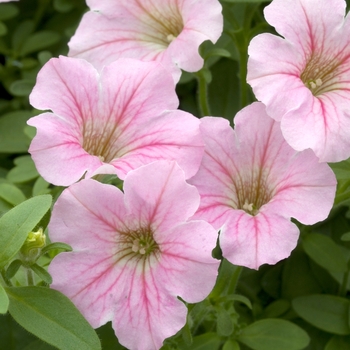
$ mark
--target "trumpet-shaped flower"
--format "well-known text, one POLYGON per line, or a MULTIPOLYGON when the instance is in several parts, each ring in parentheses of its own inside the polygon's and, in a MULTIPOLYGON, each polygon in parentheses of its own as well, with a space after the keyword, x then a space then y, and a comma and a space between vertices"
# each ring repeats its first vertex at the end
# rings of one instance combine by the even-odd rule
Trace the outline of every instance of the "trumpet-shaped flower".
POLYGON ((91 62, 99 69, 121 57, 135 58, 147 61, 156 60, 161 62, 172 71, 175 82, 179 79, 181 72, 179 68, 191 72, 199 70, 203 65, 203 60, 198 52, 199 45, 206 40, 216 41, 221 34, 223 27, 223 20, 221 12, 221 6, 218 0, 124 0, 112 1, 86 0, 91 10, 84 15, 75 34, 69 43, 69 56, 83 58, 91 62))
POLYGON ((89 179, 74 184, 64 191, 55 204, 49 228, 49 234, 52 241, 66 242, 73 248, 72 252, 62 253, 55 257, 49 267, 53 280, 51 287, 60 291, 72 300, 92 326, 96 328, 110 321, 121 344, 130 349, 159 349, 164 339, 176 333, 185 325, 187 308, 177 297, 191 303, 201 301, 209 294, 215 283, 219 261, 212 258, 211 253, 216 243, 217 231, 205 221, 188 220, 199 206, 199 194, 195 187, 186 183, 184 173, 174 161, 158 161, 129 172, 125 178, 123 194, 118 188, 89 179))
POLYGON ((204 147, 199 130, 199 120, 187 112, 176 110, 178 103, 171 74, 164 70, 158 62, 142 62, 131 59, 121 59, 104 68, 100 75, 90 63, 81 59, 62 57, 50 60, 38 74, 37 82, 30 96, 30 102, 36 108, 44 110, 51 109, 53 113, 44 113, 29 120, 28 124, 37 127, 37 133, 32 142, 29 150, 39 172, 47 181, 57 185, 67 186, 77 181, 82 177, 88 178, 98 174, 116 174, 123 180, 127 172, 140 166, 161 159, 176 160, 184 170, 187 178, 195 174, 199 167, 204 147))
POLYGON ((267 106, 267 113, 276 120, 281 122, 281 129, 286 140, 295 150, 313 149, 320 160, 334 162, 350 157, 350 140, 349 136, 350 124, 350 20, 348 15, 344 20, 346 4, 344 0, 273 0, 271 4, 265 8, 265 18, 284 38, 269 34, 260 34, 250 42, 247 80, 258 99, 267 106))
POLYGON ((203 118, 200 123, 205 143, 205 153, 199 172, 189 181, 197 187, 201 196, 201 204, 194 217, 206 220, 220 231, 220 244, 223 254, 231 263, 257 269, 261 265, 265 263, 273 264, 288 256, 297 243, 299 231, 296 225, 290 221, 291 216, 305 224, 313 224, 327 217, 332 206, 336 187, 335 176, 327 164, 319 162, 312 150, 297 152, 288 145, 282 135, 279 124, 267 115, 264 104, 257 102, 240 111, 235 118, 235 131, 230 127, 227 120, 220 118, 203 118))

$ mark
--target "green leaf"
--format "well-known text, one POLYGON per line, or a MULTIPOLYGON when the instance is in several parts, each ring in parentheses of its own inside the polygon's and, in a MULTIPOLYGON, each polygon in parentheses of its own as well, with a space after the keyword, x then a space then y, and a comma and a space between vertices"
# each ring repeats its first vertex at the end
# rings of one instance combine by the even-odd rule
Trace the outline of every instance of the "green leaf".
POLYGON ((48 193, 50 192, 49 185, 49 183, 45 181, 42 177, 39 176, 35 182, 33 188, 32 192, 33 196, 35 196, 48 193))
POLYGON ((229 313, 224 309, 220 309, 219 311, 218 309, 217 324, 217 330, 218 334, 224 336, 228 336, 232 334, 234 327, 233 322, 231 318, 229 313))
POLYGON ((0 4, 0 20, 5 20, 10 19, 16 16, 19 12, 18 7, 12 4, 0 4))
POLYGON ((54 3, 53 3, 55 10, 59 12, 64 13, 71 11, 74 7, 74 5, 71 0, 54 0, 54 3))
POLYGON ((22 264, 21 260, 17 259, 13 261, 12 261, 8 268, 7 268, 6 272, 6 276, 9 280, 10 279, 15 276, 15 275, 19 269, 22 265, 22 264))
POLYGON ((50 274, 42 267, 37 264, 34 264, 29 267, 35 272, 35 273, 38 277, 42 279, 45 283, 50 284, 52 283, 52 278, 50 274))
POLYGON ((21 47, 25 42, 31 34, 33 32, 35 25, 34 21, 30 20, 27 20, 22 22, 17 25, 12 37, 12 46, 13 50, 18 51, 19 51, 21 47))
POLYGON ((0 186, 0 197, 2 198, 12 205, 15 206, 26 200, 26 198, 22 191, 19 188, 12 184, 6 183, 1 183, 0 186))
POLYGON ((228 339, 230 340, 227 340, 223 346, 222 350, 240 350, 240 346, 238 342, 234 340, 228 339))
POLYGON ((9 299, 6 292, 0 283, 0 314, 3 314, 7 313, 9 305, 9 299))
POLYGON ((23 348, 20 349, 23 350, 57 350, 57 348, 50 345, 38 339, 36 339, 23 348))
MULTIPOLYGON (((0 350, 25 350, 26 346, 36 340, 37 338, 25 330, 15 321, 9 313, 4 315, 0 315, 0 350)), ((36 350, 45 350, 43 349, 37 348, 36 350)))
POLYGON ((29 96, 36 82, 30 79, 23 79, 21 80, 17 80, 15 81, 11 84, 9 89, 12 95, 13 94, 15 96, 20 96, 18 97, 25 96, 29 96))
POLYGON ((229 59, 223 58, 211 67, 212 81, 208 89, 208 96, 211 109, 212 115, 224 117, 232 123, 233 118, 239 108, 239 94, 236 92, 239 91, 239 81, 237 75, 238 67, 238 63, 229 59))
POLYGON ((34 114, 28 111, 17 111, 4 114, 0 119, 0 153, 20 153, 27 152, 29 145, 29 141, 26 137, 23 130, 25 128, 27 120, 34 114))
POLYGON ((304 349, 309 343, 310 339, 306 332, 298 326, 288 321, 280 319, 265 319, 255 322, 244 328, 238 338, 239 341, 255 350, 269 350, 273 349, 296 350, 304 349))
POLYGON ((16 166, 9 171, 7 175, 7 178, 10 182, 15 183, 22 183, 27 182, 36 178, 39 176, 34 163, 29 155, 18 157, 14 160, 14 162, 16 166))
POLYGON ((277 318, 285 313, 290 309, 291 305, 289 301, 284 299, 280 299, 275 301, 270 304, 264 309, 263 314, 264 318, 277 318))
POLYGON ((44 195, 40 196, 34 197, 20 204, 3 215, 0 219, 0 267, 2 267, 8 263, 20 249, 28 235, 49 209, 52 202, 52 197, 49 195, 44 195))
POLYGON ((7 31, 7 27, 1 20, 0 23, 0 36, 2 36, 6 35, 6 34, 8 30, 7 31))
POLYGON ((337 296, 329 295, 323 295, 311 295, 299 297, 293 300, 292 303, 294 309, 297 314, 305 320, 314 326, 327 332, 342 335, 350 334, 350 328, 348 320, 348 316, 350 304, 349 300, 337 296))
POLYGON ((215 350, 219 349, 221 342, 221 340, 219 336, 215 333, 206 333, 201 335, 193 337, 193 343, 189 346, 179 346, 179 350, 215 350))
POLYGON ((66 251, 72 251, 72 247, 67 244, 60 242, 54 242, 56 243, 52 243, 46 246, 42 249, 41 254, 42 255, 46 253, 51 250, 56 249, 60 249, 66 251))
POLYGON ((48 62, 52 57, 52 53, 50 51, 44 50, 46 51, 42 51, 38 53, 38 59, 40 63, 42 66, 48 62))
POLYGON ((305 253, 298 247, 292 253, 290 257, 285 261, 282 276, 282 297, 290 300, 296 297, 304 295, 311 294, 321 293, 322 289, 319 283, 313 273, 310 267, 310 263, 309 259, 305 253))
POLYGON ((59 292, 55 290, 43 287, 18 287, 16 288, 5 288, 8 294, 10 299, 9 311, 13 318, 24 328, 46 342, 60 349, 65 350, 89 349, 94 350, 102 349, 98 336, 92 328, 69 299, 59 292))
POLYGON ((60 35, 56 32, 47 30, 43 30, 30 35, 24 43, 20 50, 20 54, 21 56, 25 56, 31 53, 39 51, 55 44, 60 40, 60 35))
POLYGON ((341 180, 348 180, 350 177, 350 159, 348 159, 343 161, 335 163, 329 163, 330 168, 331 167, 335 174, 338 181, 341 180))
POLYGON ((324 350, 349 350, 350 344, 350 336, 333 336, 329 341, 326 346, 324 350))
POLYGON ((342 241, 350 241, 350 232, 347 232, 343 234, 342 235, 340 238, 342 241))
POLYGON ((306 253, 317 263, 329 271, 340 272, 347 272, 347 261, 341 250, 333 240, 327 236, 320 234, 314 233, 310 233, 304 237, 302 241, 302 245, 306 253))
POLYGON ((235 295, 230 296, 230 300, 232 297, 232 300, 243 303, 244 304, 250 309, 252 309, 252 305, 250 300, 246 297, 242 295, 237 294, 233 294, 235 295))

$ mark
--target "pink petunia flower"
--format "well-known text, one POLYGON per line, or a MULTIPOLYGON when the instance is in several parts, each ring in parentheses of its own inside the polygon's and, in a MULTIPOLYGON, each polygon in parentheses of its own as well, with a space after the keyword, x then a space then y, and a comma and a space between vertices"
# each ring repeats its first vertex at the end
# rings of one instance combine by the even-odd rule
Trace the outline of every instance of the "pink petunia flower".
POLYGON ((297 152, 286 143, 282 135, 279 123, 267 116, 264 104, 256 102, 240 111, 235 118, 235 131, 230 127, 227 120, 220 118, 203 118, 200 123, 205 143, 205 153, 199 172, 189 181, 197 187, 201 196, 201 204, 194 218, 205 219, 220 231, 220 244, 224 257, 234 264, 256 269, 264 263, 273 264, 288 256, 297 243, 299 231, 296 225, 290 221, 291 216, 304 224, 313 224, 326 218, 332 206, 336 188, 335 176, 327 164, 319 162, 312 150, 297 152))
POLYGON ((346 4, 344 0, 273 0, 271 4, 265 8, 265 18, 286 39, 270 34, 260 34, 250 42, 247 80, 258 99, 267 106, 267 113, 276 120, 281 122, 282 133, 288 143, 296 150, 313 149, 321 161, 335 162, 348 158, 350 154, 350 39, 350 20, 348 15, 344 20, 346 4))
POLYGON ((223 27, 223 18, 221 12, 221 6, 218 0, 124 0, 112 1, 86 0, 91 10, 84 15, 75 34, 69 42, 69 56, 83 58, 91 62, 100 70, 104 65, 108 64, 121 57, 135 58, 147 61, 156 60, 162 63, 171 70, 175 81, 179 80, 181 72, 179 68, 192 72, 201 69, 203 65, 203 60, 198 52, 199 45, 206 40, 210 40, 215 43, 222 33, 223 27))
POLYGON ((176 160, 184 170, 187 178, 193 176, 198 169, 203 153, 204 146, 199 129, 199 120, 187 112, 176 110, 178 103, 171 74, 164 70, 158 62, 142 62, 131 59, 121 59, 105 67, 100 74, 85 60, 60 56, 59 60, 53 57, 39 72, 36 85, 30 96, 30 102, 36 108, 44 110, 51 109, 54 113, 44 113, 29 120, 28 124, 37 128, 37 133, 32 142, 29 150, 39 172, 45 180, 56 185, 67 186, 77 181, 82 177, 89 178, 97 174, 116 174, 123 180, 127 172, 140 166, 161 159, 176 160))
POLYGON ((199 195, 195 187, 186 183, 184 173, 175 162, 158 161, 129 172, 125 178, 123 194, 118 188, 89 179, 74 184, 64 191, 55 204, 49 228, 50 239, 54 242, 59 241, 72 245, 73 251, 56 256, 49 267, 53 280, 51 287, 60 291, 71 299, 94 328, 98 327, 110 321, 121 344, 130 349, 159 349, 164 339, 173 335, 186 324, 187 307, 177 297, 191 303, 199 302, 209 294, 215 283, 219 261, 212 258, 211 253, 216 244, 217 234, 213 227, 204 221, 187 220, 194 214, 199 204, 199 195))

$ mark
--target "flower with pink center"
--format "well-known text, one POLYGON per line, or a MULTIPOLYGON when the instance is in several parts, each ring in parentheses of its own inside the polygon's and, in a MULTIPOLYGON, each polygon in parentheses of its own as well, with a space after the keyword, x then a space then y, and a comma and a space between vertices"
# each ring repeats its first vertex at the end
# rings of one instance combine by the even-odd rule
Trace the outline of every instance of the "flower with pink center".
POLYGON ((326 163, 320 163, 312 150, 297 152, 288 145, 282 135, 279 124, 267 115, 264 104, 257 102, 240 111, 235 118, 235 131, 230 127, 228 120, 221 118, 201 118, 201 129, 205 143, 205 152, 200 170, 189 182, 198 188, 201 198, 201 204, 194 218, 203 219, 207 221, 220 231, 220 244, 224 257, 234 264, 256 269, 264 263, 273 264, 287 257, 297 244, 299 233, 297 226, 290 221, 291 216, 304 224, 313 224, 326 218, 332 206, 336 188, 336 180, 334 174, 326 163))
POLYGON ((221 12, 222 8, 218 0, 122 0, 114 1, 86 0, 91 10, 84 15, 75 34, 69 42, 69 56, 84 58, 92 63, 100 70, 104 65, 108 64, 121 57, 135 58, 147 61, 155 60, 161 62, 172 71, 175 82, 179 80, 181 72, 179 68, 191 72, 201 69, 203 65, 203 60, 198 52, 199 45, 206 40, 210 40, 215 43, 222 33, 223 27, 223 18, 221 12))
POLYGON ((91 179, 83 180, 71 186, 62 193, 54 207, 49 228, 50 239, 54 242, 58 241, 70 244, 74 251, 57 255, 48 268, 54 280, 51 287, 60 291, 71 299, 94 328, 98 327, 110 321, 121 344, 130 349, 159 349, 164 339, 173 335, 186 324, 187 307, 177 297, 191 303, 199 302, 207 296, 215 284, 219 261, 212 258, 211 253, 216 244, 217 231, 205 221, 197 220, 188 220, 199 206, 199 194, 195 187, 186 183, 183 171, 174 161, 157 161, 127 173, 124 184, 124 193, 114 186, 103 184, 91 179))
POLYGON ((39 172, 45 180, 56 185, 68 186, 84 177, 89 178, 97 174, 115 174, 123 180, 127 172, 140 166, 161 159, 176 160, 184 170, 187 178, 193 176, 198 169, 203 153, 204 147, 199 128, 199 120, 191 114, 176 109, 178 105, 178 99, 175 92, 172 76, 156 62, 143 62, 131 59, 121 59, 105 67, 100 75, 91 64, 81 59, 62 57, 50 60, 38 74, 37 82, 30 96, 30 102, 35 108, 43 110, 51 109, 53 113, 47 112, 30 119, 27 124, 37 127, 37 133, 30 146, 29 150, 39 172))
POLYGON ((335 162, 348 158, 350 154, 350 103, 350 21, 348 16, 344 19, 346 4, 344 0, 274 0, 264 11, 266 19, 284 38, 269 34, 261 34, 252 39, 248 50, 249 54, 247 81, 252 87, 257 98, 267 106, 267 112, 271 117, 280 122, 283 135, 288 143, 297 151, 312 148, 321 161, 335 162))

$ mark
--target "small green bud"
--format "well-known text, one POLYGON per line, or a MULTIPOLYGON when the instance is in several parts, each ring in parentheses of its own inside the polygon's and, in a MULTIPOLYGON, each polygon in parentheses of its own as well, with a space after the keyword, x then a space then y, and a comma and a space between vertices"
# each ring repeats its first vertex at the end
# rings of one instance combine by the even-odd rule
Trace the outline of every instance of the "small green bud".
POLYGON ((42 248, 44 248, 46 244, 46 237, 41 227, 37 232, 30 232, 27 237, 19 252, 19 255, 23 265, 29 266, 34 264, 40 255, 42 248))

